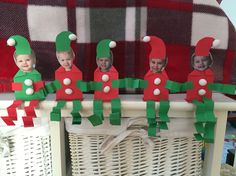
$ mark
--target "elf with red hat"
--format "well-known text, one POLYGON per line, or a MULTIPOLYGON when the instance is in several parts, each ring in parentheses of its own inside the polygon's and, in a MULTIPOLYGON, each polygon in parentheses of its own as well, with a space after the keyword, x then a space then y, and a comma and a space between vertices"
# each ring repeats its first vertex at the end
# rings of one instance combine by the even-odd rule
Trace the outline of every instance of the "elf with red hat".
POLYGON ((16 121, 17 117, 16 108, 21 106, 24 101, 30 101, 29 106, 24 107, 25 112, 26 116, 22 117, 23 121, 25 127, 30 127, 34 126, 33 120, 36 116, 34 108, 38 105, 40 100, 44 100, 46 95, 44 87, 44 83, 41 78, 41 74, 35 69, 36 57, 33 50, 31 48, 27 39, 22 36, 18 35, 13 35, 7 41, 8 46, 14 46, 16 50, 15 51, 13 56, 15 62, 19 69, 19 70, 14 77, 12 85, 12 90, 14 91, 16 100, 14 101, 12 105, 7 108, 8 116, 2 118, 7 125, 15 125, 14 121, 16 121))
POLYGON ((113 55, 111 50, 109 49, 116 47, 116 42, 113 41, 109 39, 105 39, 100 41, 97 45, 96 52, 96 61, 98 66, 96 70, 94 72, 94 81, 97 82, 101 82, 102 86, 101 90, 95 90, 94 95, 94 113, 93 115, 89 117, 89 119, 94 126, 102 124, 103 120, 103 116, 102 103, 105 102, 111 102, 111 113, 109 117, 111 125, 120 125, 121 121, 120 99, 118 98, 119 92, 118 88, 113 88, 112 86, 112 82, 113 80, 117 80, 119 79, 119 75, 117 71, 113 65, 112 66, 113 60, 113 55))
POLYGON ((188 76, 188 82, 184 84, 182 90, 187 90, 186 99, 187 101, 191 102, 196 105, 196 110, 195 114, 196 118, 195 127, 197 132, 195 136, 197 140, 203 140, 203 138, 205 142, 214 143, 214 129, 216 121, 216 118, 213 112, 214 108, 214 103, 212 100, 212 90, 219 91, 223 93, 234 94, 235 90, 235 87, 231 85, 214 84, 214 74, 210 67, 213 62, 211 53, 209 52, 212 47, 216 47, 219 43, 219 40, 216 40, 212 37, 204 37, 198 41, 195 48, 195 52, 191 58, 191 64, 194 69, 188 76))
POLYGON ((165 67, 167 63, 166 46, 162 39, 155 36, 144 36, 143 41, 148 43, 151 48, 150 52, 148 56, 150 69, 146 74, 143 79, 147 81, 147 86, 144 90, 143 100, 147 102, 147 119, 149 127, 148 128, 148 132, 149 136, 156 136, 156 130, 157 126, 156 119, 155 102, 160 102, 159 110, 158 114, 159 114, 158 124, 160 129, 168 129, 167 122, 169 122, 168 112, 169 108, 169 90, 172 90, 172 86, 176 87, 178 92, 178 83, 174 83, 174 82, 169 80, 168 76, 165 70, 165 67))
POLYGON ((56 106, 55 106, 50 114, 50 117, 52 121, 60 121, 61 119, 61 110, 65 105, 66 101, 72 101, 73 103, 73 108, 71 114, 73 118, 72 123, 75 124, 81 124, 81 116, 79 112, 81 108, 81 100, 83 100, 83 96, 80 88, 78 83, 82 83, 82 73, 73 63, 75 56, 75 55, 70 45, 72 40, 76 40, 76 35, 68 31, 64 31, 60 33, 59 33, 56 38, 56 54, 58 61, 59 62, 61 66, 56 70, 55 75, 55 80, 53 83, 46 85, 48 92, 54 92, 56 89, 56 100, 58 101, 56 106))

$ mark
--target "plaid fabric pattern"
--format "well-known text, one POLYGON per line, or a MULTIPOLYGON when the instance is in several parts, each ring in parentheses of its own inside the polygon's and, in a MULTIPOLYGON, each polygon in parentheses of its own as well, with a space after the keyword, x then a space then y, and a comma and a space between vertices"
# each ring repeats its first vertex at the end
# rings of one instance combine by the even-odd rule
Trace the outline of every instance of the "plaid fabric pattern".
POLYGON ((117 42, 117 47, 113 49, 114 57, 114 65, 120 73, 120 77, 133 77, 142 78, 149 68, 145 50, 146 44, 141 42, 141 38, 146 35, 156 35, 165 41, 167 47, 168 61, 167 72, 171 80, 183 82, 187 80, 187 75, 191 72, 190 59, 197 41, 203 37, 208 36, 212 36, 221 40, 221 45, 216 49, 211 50, 214 60, 213 69, 215 73, 217 82, 232 83, 236 83, 236 64, 235 60, 236 40, 236 34, 235 29, 222 10, 216 0, 114 0, 45 0, 41 1, 35 0, 0 0, 0 54, 1 58, 0 63, 0 77, 8 78, 12 78, 17 69, 12 58, 13 49, 6 46, 6 41, 9 36, 17 34, 26 36, 31 42, 32 47, 35 51, 37 56, 37 68, 45 80, 50 80, 54 79, 54 72, 59 66, 56 59, 54 42, 57 34, 64 30, 68 30, 74 33, 78 36, 77 42, 73 46, 76 56, 76 65, 82 70, 85 81, 93 80, 93 73, 96 67, 95 56, 96 58, 96 45, 99 40, 106 38, 110 38, 117 42))

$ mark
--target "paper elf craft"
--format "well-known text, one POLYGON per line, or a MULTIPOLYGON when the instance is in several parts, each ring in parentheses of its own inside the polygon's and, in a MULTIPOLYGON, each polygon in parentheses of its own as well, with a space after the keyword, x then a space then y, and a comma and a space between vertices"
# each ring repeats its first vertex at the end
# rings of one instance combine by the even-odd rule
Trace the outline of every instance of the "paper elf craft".
POLYGON ((119 75, 116 69, 112 66, 113 58, 112 51, 111 53, 110 48, 114 48, 116 46, 116 42, 113 41, 109 39, 105 39, 100 41, 97 45, 96 52, 96 60, 98 67, 94 72, 94 82, 102 82, 102 85, 101 90, 95 90, 94 95, 94 101, 93 103, 94 113, 93 115, 89 117, 90 122, 95 126, 99 125, 103 123, 103 102, 111 102, 111 113, 109 117, 111 125, 120 125, 121 121, 120 116, 121 118, 121 109, 120 100, 118 96, 119 92, 118 88, 113 88, 112 85, 112 81, 114 80, 118 80, 119 76, 119 75))
POLYGON ((194 69, 188 76, 188 82, 184 83, 181 90, 187 90, 186 99, 188 102, 192 102, 196 107, 195 116, 195 128, 197 132, 194 137, 198 140, 203 140, 208 143, 214 143, 214 131, 216 120, 214 113, 214 103, 212 100, 212 91, 216 91, 229 94, 234 94, 235 90, 235 86, 231 85, 226 85, 222 84, 214 83, 214 74, 210 67, 213 62, 211 53, 209 52, 211 47, 215 47, 219 44, 219 40, 215 40, 214 38, 210 37, 206 37, 199 40, 195 48, 195 52, 191 58, 191 62, 194 69))
POLYGON ((167 61, 166 48, 165 44, 162 39, 155 36, 144 36, 143 41, 148 43, 151 48, 150 52, 148 56, 149 60, 150 69, 145 75, 143 79, 147 81, 147 85, 144 89, 144 93, 143 100, 147 102, 146 105, 146 113, 148 125, 148 136, 156 136, 156 130, 157 126, 156 117, 155 102, 159 102, 160 104, 158 112, 159 117, 158 122, 158 127, 161 129, 168 129, 167 122, 170 121, 168 116, 169 106, 169 90, 176 92, 180 90, 180 84, 169 80, 168 76, 164 69, 166 65, 167 61))
POLYGON ((72 40, 76 40, 76 35, 68 31, 63 31, 57 35, 56 40, 56 50, 57 58, 61 66, 56 70, 55 75, 55 81, 47 85, 46 84, 46 88, 49 93, 56 91, 56 95, 57 105, 55 106, 50 114, 51 121, 61 121, 61 110, 65 105, 66 101, 72 101, 73 105, 71 114, 73 118, 72 123, 75 124, 81 124, 81 116, 79 112, 81 108, 81 100, 83 100, 83 96, 80 85, 83 85, 82 77, 82 73, 73 63, 74 58, 75 56, 73 51, 70 45, 72 40))
POLYGON ((28 42, 27 39, 19 35, 13 35, 7 41, 8 46, 15 46, 14 60, 16 64, 20 69, 14 77, 12 85, 12 89, 15 94, 15 100, 12 105, 7 108, 8 116, 2 118, 7 125, 15 125, 14 121, 16 121, 17 117, 16 108, 21 106, 24 101, 30 101, 29 106, 24 107, 26 115, 22 117, 24 125, 24 127, 29 127, 34 126, 33 120, 36 116, 34 108, 38 105, 40 100, 44 100, 46 95, 44 87, 44 83, 41 78, 41 74, 33 67, 36 61, 35 55, 28 42))

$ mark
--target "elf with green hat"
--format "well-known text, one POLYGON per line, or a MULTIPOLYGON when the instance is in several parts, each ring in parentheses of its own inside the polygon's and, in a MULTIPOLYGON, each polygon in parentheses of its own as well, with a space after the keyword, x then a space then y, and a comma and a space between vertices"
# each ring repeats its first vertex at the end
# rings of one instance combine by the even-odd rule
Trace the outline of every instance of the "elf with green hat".
POLYGON ((112 65, 113 61, 113 57, 112 52, 109 48, 113 48, 117 45, 116 44, 115 42, 109 39, 105 39, 100 41, 97 45, 96 52, 96 62, 98 66, 94 73, 94 81, 98 82, 102 82, 102 90, 95 90, 94 95, 94 113, 93 115, 89 117, 89 119, 94 126, 102 124, 103 116, 102 103, 105 102, 111 102, 111 113, 109 117, 111 125, 120 125, 121 121, 120 100, 118 97, 119 92, 118 88, 112 88, 112 80, 118 80, 119 76, 117 70, 112 65))
POLYGON ((81 100, 83 100, 83 95, 80 88, 76 85, 78 85, 78 81, 82 81, 82 72, 73 64, 74 58, 75 60, 75 55, 70 45, 71 45, 71 41, 76 40, 76 35, 71 32, 67 31, 62 31, 64 32, 59 33, 56 38, 56 56, 61 66, 56 70, 55 75, 55 80, 53 83, 46 85, 46 87, 49 93, 56 91, 56 99, 58 102, 56 106, 55 106, 50 114, 50 117, 52 121, 60 121, 61 119, 61 110, 65 105, 66 101, 72 101, 73 103, 73 108, 71 114, 73 118, 73 124, 81 124, 81 116, 79 112, 81 108, 81 100))
POLYGON ((7 45, 15 47, 15 51, 13 56, 16 64, 18 66, 19 70, 14 77, 12 85, 12 90, 14 91, 16 100, 14 101, 12 105, 7 108, 8 116, 2 118, 6 123, 8 125, 15 125, 14 121, 17 120, 16 108, 22 105, 24 101, 30 101, 29 106, 23 108, 25 109, 26 116, 22 117, 23 121, 25 127, 29 127, 34 126, 33 120, 36 116, 34 109, 35 106, 37 106, 40 100, 44 100, 46 95, 44 88, 44 83, 41 78, 41 74, 34 68, 36 62, 36 58, 34 52, 31 48, 27 39, 22 36, 18 35, 13 35, 7 41, 7 45))

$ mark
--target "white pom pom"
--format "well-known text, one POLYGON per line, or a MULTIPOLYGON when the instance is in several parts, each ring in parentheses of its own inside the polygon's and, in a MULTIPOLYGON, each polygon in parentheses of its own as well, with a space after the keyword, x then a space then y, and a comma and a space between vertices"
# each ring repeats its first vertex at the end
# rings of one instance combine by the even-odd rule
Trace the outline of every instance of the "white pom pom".
POLYGON ((106 94, 107 93, 110 91, 110 87, 109 86, 105 86, 103 90, 106 94))
POLYGON ((145 36, 144 38, 143 36, 143 41, 145 42, 149 42, 150 41, 150 37, 149 36, 145 36))
POLYGON ((76 40, 77 36, 74 34, 70 34, 69 37, 70 40, 76 40))
POLYGON ((216 39, 213 41, 212 48, 214 48, 220 45, 220 40, 216 39))
POLYGON ((17 43, 16 42, 13 38, 9 38, 7 41, 7 45, 9 46, 13 46, 17 43))
POLYGON ((116 42, 115 41, 111 41, 109 44, 110 49, 111 48, 115 48, 116 46, 116 42))
POLYGON ((26 95, 32 95, 34 92, 33 88, 27 88, 26 91, 26 95))
POLYGON ((30 86, 33 85, 33 81, 30 79, 26 79, 25 81, 24 79, 24 83, 26 86, 30 86))

